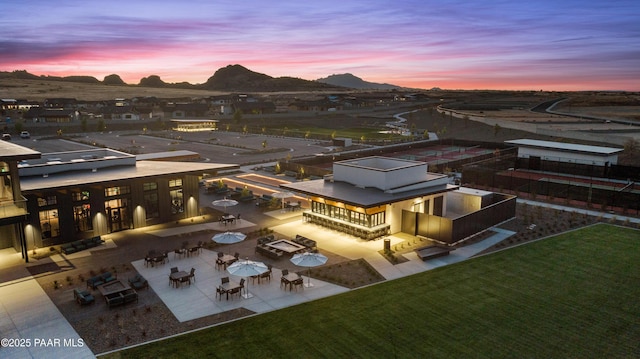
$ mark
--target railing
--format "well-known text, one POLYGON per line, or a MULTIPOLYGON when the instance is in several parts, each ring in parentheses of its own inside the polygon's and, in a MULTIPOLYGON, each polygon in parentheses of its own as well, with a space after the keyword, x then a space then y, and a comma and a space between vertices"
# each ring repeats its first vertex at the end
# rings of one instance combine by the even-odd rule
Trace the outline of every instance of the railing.
POLYGON ((22 216, 28 214, 27 209, 27 201, 24 197, 20 197, 20 199, 16 201, 17 200, 11 201, 6 201, 0 202, 0 218, 9 218, 13 217, 22 216))

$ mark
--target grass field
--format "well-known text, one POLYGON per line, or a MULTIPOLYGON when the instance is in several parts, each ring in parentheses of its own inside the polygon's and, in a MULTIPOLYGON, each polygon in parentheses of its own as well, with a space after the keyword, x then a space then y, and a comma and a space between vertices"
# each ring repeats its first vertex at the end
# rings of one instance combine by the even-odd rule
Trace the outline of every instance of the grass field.
POLYGON ((601 224, 409 277, 379 284, 321 300, 269 313, 112 354, 114 358, 224 357, 263 358, 376 357, 455 358, 623 358, 640 357, 640 304, 640 231, 601 224))

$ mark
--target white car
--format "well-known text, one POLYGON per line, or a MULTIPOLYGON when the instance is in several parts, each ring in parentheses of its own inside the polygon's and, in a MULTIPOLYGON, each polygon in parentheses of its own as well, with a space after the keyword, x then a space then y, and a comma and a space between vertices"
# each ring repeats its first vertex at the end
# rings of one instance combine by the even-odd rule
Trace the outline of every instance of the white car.
POLYGON ((27 131, 23 131, 20 133, 20 137, 23 139, 29 139, 30 137, 30 133, 27 131))

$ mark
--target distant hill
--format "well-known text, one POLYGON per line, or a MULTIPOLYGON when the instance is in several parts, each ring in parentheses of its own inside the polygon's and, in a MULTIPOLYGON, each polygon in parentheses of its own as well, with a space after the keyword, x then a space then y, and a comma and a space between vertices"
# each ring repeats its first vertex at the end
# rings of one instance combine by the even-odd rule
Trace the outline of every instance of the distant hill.
MULTIPOLYGON (((274 92, 328 90, 345 90, 345 88, 330 84, 291 77, 282 77, 276 78, 252 71, 238 64, 227 66, 219 69, 203 84, 191 84, 187 82, 175 83, 166 83, 158 75, 151 75, 140 80, 139 84, 134 86, 157 88, 169 88, 195 90, 206 90, 232 92, 274 92)), ((55 81, 99 84, 113 86, 129 86, 116 74, 106 75, 103 81, 90 76, 70 76, 66 77, 35 75, 23 70, 19 70, 11 72, 0 71, 0 78, 55 81)))
POLYGON ((324 83, 332 85, 355 89, 376 89, 385 90, 402 89, 401 87, 394 85, 383 83, 377 83, 365 81, 362 79, 349 73, 343 74, 337 74, 331 75, 325 78, 321 78, 316 80, 318 82, 324 83))
POLYGON ((256 91, 265 92, 288 91, 302 91, 328 89, 340 89, 333 85, 321 83, 290 77, 284 77, 276 78, 263 74, 252 71, 240 65, 229 65, 216 71, 202 86, 203 89, 211 90, 230 91, 256 91))
POLYGON ((0 78, 11 78, 29 80, 61 81, 65 82, 69 82, 90 83, 97 84, 102 83, 94 77, 90 76, 68 76, 64 77, 43 75, 41 76, 34 75, 24 70, 17 70, 10 72, 0 72, 0 78))

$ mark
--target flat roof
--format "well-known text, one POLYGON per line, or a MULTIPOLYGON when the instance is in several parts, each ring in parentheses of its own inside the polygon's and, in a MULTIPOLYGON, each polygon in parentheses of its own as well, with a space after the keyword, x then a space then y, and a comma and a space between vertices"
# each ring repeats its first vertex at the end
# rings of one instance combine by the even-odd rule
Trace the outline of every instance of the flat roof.
POLYGON ((459 188, 457 186, 446 184, 439 185, 396 193, 388 193, 372 187, 364 188, 357 187, 352 184, 340 181, 332 182, 321 179, 279 185, 280 187, 288 189, 292 191, 308 195, 326 198, 345 203, 350 205, 368 208, 397 202, 417 197, 451 191, 459 188))
POLYGON ((28 148, 5 140, 0 140, 0 160, 7 161, 19 161, 31 159, 37 159, 41 158, 41 153, 37 151, 28 148))
POLYGON ((89 171, 74 171, 52 174, 47 177, 38 176, 22 177, 20 179, 21 188, 23 192, 71 187, 87 186, 87 185, 120 181, 124 180, 190 173, 194 174, 240 168, 238 164, 222 164, 190 162, 146 161, 138 161, 135 166, 122 166, 99 169, 95 172, 89 171))
POLYGON ((623 148, 617 148, 596 146, 576 144, 548 141, 528 139, 519 139, 506 141, 505 143, 519 146, 540 148, 573 152, 579 152, 602 155, 609 155, 622 152, 623 148))
POLYGON ((158 152, 143 154, 136 155, 136 159, 139 161, 146 160, 157 160, 173 158, 182 157, 191 157, 198 158, 200 157, 199 153, 187 150, 175 150, 177 151, 172 151, 158 152))
POLYGON ((219 122, 219 120, 213 119, 171 119, 170 121, 174 122, 191 123, 202 123, 215 122, 219 122))
POLYGON ((342 165, 378 171, 391 171, 410 167, 427 165, 427 163, 423 162, 390 157, 376 156, 372 156, 368 157, 358 158, 339 161, 335 162, 334 165, 342 165))

